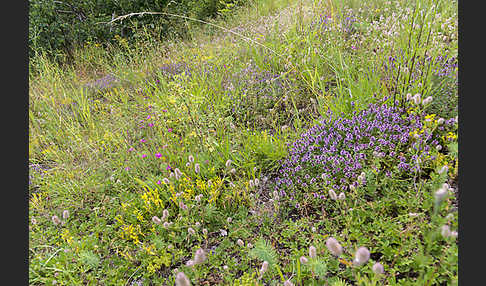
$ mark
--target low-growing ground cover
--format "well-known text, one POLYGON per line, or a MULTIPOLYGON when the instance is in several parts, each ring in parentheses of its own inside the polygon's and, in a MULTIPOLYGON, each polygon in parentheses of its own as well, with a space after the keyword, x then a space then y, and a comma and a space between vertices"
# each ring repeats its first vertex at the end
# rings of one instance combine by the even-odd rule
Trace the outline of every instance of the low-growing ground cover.
POLYGON ((60 67, 40 57, 33 60, 38 72, 30 74, 29 139, 29 278, 31 285, 322 285, 457 285, 457 210, 458 127, 457 106, 457 2, 453 1, 263 1, 238 10, 231 21, 215 23, 232 31, 197 30, 202 36, 190 42, 165 43, 143 42, 135 50, 89 46, 76 52, 77 62, 71 67, 60 67))

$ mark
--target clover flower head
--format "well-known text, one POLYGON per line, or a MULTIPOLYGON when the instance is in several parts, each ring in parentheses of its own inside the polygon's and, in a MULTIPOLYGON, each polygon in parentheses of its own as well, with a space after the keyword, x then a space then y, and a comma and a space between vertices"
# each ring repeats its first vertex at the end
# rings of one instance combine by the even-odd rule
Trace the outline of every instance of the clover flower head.
POLYGON ((62 215, 63 219, 68 219, 69 217, 69 211, 68 210, 64 210, 62 215))
POLYGON ((204 250, 200 248, 199 249, 195 251, 197 252, 195 253, 194 262, 195 264, 199 264, 203 263, 206 259, 206 254, 204 250))
POLYGON ((329 191, 329 195, 332 200, 336 200, 338 199, 337 195, 333 189, 330 189, 329 191))
POLYGON ((182 173, 179 168, 175 168, 174 172, 175 174, 176 179, 179 180, 182 175, 182 173))
POLYGON ((170 182, 168 178, 164 178, 162 181, 166 184, 169 184, 170 182))
POLYGON ((458 232, 456 231, 451 231, 450 233, 450 237, 457 238, 458 234, 458 232))
POLYGON ((317 257, 316 253, 316 249, 315 247, 311 245, 309 248, 309 257, 311 258, 315 258, 317 257))
POLYGON ((172 224, 172 222, 167 222, 167 221, 163 223, 163 227, 166 229, 170 227, 172 224))
POLYGON ((432 96, 429 96, 423 100, 422 103, 424 105, 426 105, 430 103, 430 101, 431 103, 433 99, 432 96))
POLYGON ((61 222, 58 216, 57 215, 53 215, 51 219, 54 224, 57 225, 60 223, 61 223, 61 222))
POLYGON ((442 125, 445 121, 445 119, 443 118, 439 118, 437 121, 438 125, 442 125))
POLYGON ((414 95, 413 100, 416 105, 420 104, 421 100, 421 98, 420 93, 419 95, 418 93, 414 95))
POLYGON ((439 174, 441 174, 448 171, 448 165, 444 165, 439 171, 439 174))
POLYGON ((228 217, 227 220, 228 223, 231 223, 232 222, 232 218, 230 217, 228 217))
POLYGON ((199 173, 200 169, 200 166, 197 162, 195 165, 195 173, 199 173))
POLYGON ((220 232, 221 236, 226 236, 227 235, 227 231, 223 229, 220 229, 220 232))
POLYGON ((326 240, 326 246, 329 251, 335 256, 339 256, 343 253, 343 249, 342 247, 336 239, 332 237, 331 237, 326 240))
POLYGON ((384 268, 382 264, 378 262, 376 262, 372 267, 372 271, 377 274, 383 274, 384 272, 384 268))
POLYGON ((228 270, 230 268, 226 265, 224 265, 223 268, 224 270, 228 270))
POLYGON ((194 158, 193 155, 189 155, 188 159, 190 163, 193 163, 194 162, 194 158))
POLYGON ((179 207, 184 210, 187 210, 188 208, 181 200, 179 203, 179 207))
POLYGON ((346 197, 344 193, 342 192, 341 192, 338 197, 339 200, 345 200, 346 197))
POLYGON ((301 264, 305 264, 309 261, 308 260, 305 256, 301 256, 299 259, 301 264))
POLYGON ((186 266, 191 267, 195 265, 194 262, 195 261, 191 259, 186 262, 186 266))
POLYGON ((259 185, 259 180, 260 179, 256 178, 254 180, 254 185, 257 186, 259 185))
POLYGON ((225 164, 226 168, 229 168, 231 165, 232 161, 229 159, 228 159, 225 164))
POLYGON ((441 188, 437 190, 434 195, 436 203, 441 203, 447 195, 448 191, 445 189, 441 188))
POLYGON ((230 173, 235 174, 236 173, 236 169, 234 168, 233 167, 230 171, 230 173))
POLYGON ((284 283, 284 286, 293 286, 294 285, 290 280, 286 280, 284 283))
POLYGON ((202 231, 204 235, 207 235, 208 233, 208 231, 205 227, 202 231))
POLYGON ((186 275, 182 272, 178 272, 180 273, 177 273, 175 281, 176 282, 176 286, 189 286, 191 285, 190 281, 186 275))
POLYGON ((268 270, 268 266, 270 264, 266 261, 265 260, 262 264, 260 271, 260 274, 262 275, 268 270))
POLYGON ((169 211, 166 209, 164 209, 162 213, 162 220, 166 220, 169 216, 169 211))
POLYGON ((316 232, 316 227, 313 226, 311 229, 312 232, 316 232))
POLYGON ((152 220, 155 224, 160 224, 162 222, 161 219, 156 216, 154 216, 153 215, 152 220))
POLYGON ((239 239, 238 238, 237 243, 241 248, 242 246, 243 248, 244 244, 243 240, 239 239))
POLYGON ((449 237, 451 234, 450 227, 447 225, 443 225, 441 228, 441 235, 445 238, 449 237))
POLYGON ((188 229, 188 233, 191 235, 195 235, 195 230, 193 228, 189 227, 188 229))
POLYGON ((442 146, 439 144, 437 145, 435 146, 437 147, 435 147, 437 151, 438 151, 442 150, 442 146))
POLYGON ((355 266, 360 266, 364 264, 368 261, 370 257, 370 254, 369 250, 365 247, 359 247, 355 254, 355 258, 353 262, 355 266))

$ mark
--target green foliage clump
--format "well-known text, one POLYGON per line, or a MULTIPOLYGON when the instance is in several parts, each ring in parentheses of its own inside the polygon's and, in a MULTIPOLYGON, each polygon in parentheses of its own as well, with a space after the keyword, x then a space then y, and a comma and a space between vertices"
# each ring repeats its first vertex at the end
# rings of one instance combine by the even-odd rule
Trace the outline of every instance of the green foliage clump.
POLYGON ((206 0, 202 1, 188 0, 171 1, 167 0, 144 0, 98 1, 94 0, 82 1, 64 0, 60 1, 46 0, 29 0, 29 54, 31 58, 35 53, 44 52, 61 60, 66 52, 68 59, 72 54, 72 49, 89 41, 97 43, 117 43, 121 37, 129 42, 138 38, 145 32, 160 39, 187 36, 187 23, 186 19, 164 15, 146 15, 124 19, 123 21, 106 24, 117 17, 132 13, 149 12, 162 12, 195 18, 199 20, 203 20, 217 16, 221 12, 227 14, 233 6, 243 1, 227 0, 206 0))

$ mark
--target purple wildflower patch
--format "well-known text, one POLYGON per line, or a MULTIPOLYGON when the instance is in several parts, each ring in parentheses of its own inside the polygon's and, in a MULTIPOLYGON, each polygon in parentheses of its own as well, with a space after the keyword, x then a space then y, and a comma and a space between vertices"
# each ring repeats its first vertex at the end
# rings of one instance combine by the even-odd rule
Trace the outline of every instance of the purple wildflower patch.
POLYGON ((432 139, 432 134, 424 134, 420 140, 411 140, 410 133, 415 130, 422 128, 421 118, 416 115, 404 113, 402 108, 390 106, 384 103, 369 104, 368 109, 353 112, 351 118, 331 118, 333 113, 329 112, 329 118, 312 127, 302 134, 300 138, 289 145, 289 155, 281 164, 278 177, 274 178, 274 188, 282 194, 282 189, 289 195, 306 190, 318 191, 320 196, 325 193, 320 186, 327 186, 336 190, 344 191, 351 185, 355 185, 358 176, 375 156, 383 160, 398 160, 396 165, 400 171, 411 171, 411 166, 416 159, 410 161, 408 157, 396 155, 397 150, 405 150, 413 141, 415 146, 423 151, 424 142, 432 139))

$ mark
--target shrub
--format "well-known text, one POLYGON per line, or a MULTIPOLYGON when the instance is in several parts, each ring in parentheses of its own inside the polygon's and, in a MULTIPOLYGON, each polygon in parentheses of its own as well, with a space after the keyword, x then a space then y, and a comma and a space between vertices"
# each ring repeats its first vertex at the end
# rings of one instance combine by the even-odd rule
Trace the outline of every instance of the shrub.
POLYGON ((131 41, 140 36, 140 32, 147 28, 151 31, 153 36, 163 39, 174 36, 179 37, 187 36, 186 19, 161 15, 147 15, 140 17, 132 17, 111 25, 100 23, 110 21, 114 18, 131 13, 148 11, 157 12, 164 12, 192 17, 199 19, 206 19, 217 16, 220 10, 229 13, 228 8, 244 1, 226 0, 206 0, 202 1, 186 0, 173 1, 165 0, 155 0, 147 1, 143 0, 99 1, 92 0, 82 1, 64 0, 60 1, 44 0, 29 0, 29 56, 33 57, 36 52, 45 52, 49 55, 63 60, 65 52, 68 57, 72 57, 71 51, 74 47, 85 44, 88 40, 98 43, 115 43, 115 35, 119 35, 131 41))

